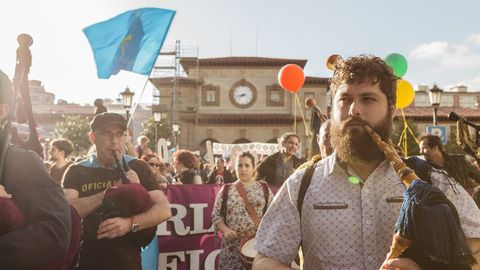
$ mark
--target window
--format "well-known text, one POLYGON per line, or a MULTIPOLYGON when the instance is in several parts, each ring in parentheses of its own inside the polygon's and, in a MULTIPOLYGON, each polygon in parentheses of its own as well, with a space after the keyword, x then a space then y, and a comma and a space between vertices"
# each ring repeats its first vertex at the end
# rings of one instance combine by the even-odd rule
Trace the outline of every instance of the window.
POLYGON ((206 103, 214 103, 216 100, 216 91, 211 89, 210 90, 206 90, 206 103))
POLYGON ((205 106, 219 106, 220 104, 219 90, 220 90, 219 86, 210 85, 206 85, 202 87, 202 105, 205 106))
POLYGON ((469 96, 464 95, 460 95, 459 98, 460 107, 467 108, 477 109, 477 103, 478 102, 476 96, 467 95, 469 96))
POLYGON ((267 89, 267 96, 266 105, 269 106, 284 106, 284 93, 285 91, 278 85, 271 85, 266 87, 267 89))

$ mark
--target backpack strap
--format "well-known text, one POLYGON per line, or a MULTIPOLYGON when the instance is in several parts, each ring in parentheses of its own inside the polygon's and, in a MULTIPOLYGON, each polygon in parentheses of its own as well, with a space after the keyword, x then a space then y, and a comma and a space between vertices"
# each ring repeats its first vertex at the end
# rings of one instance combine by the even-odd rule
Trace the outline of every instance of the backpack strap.
MULTIPOLYGON (((297 208, 301 221, 303 203, 305 196, 306 192, 310 186, 314 171, 315 171, 316 163, 320 160, 317 160, 307 167, 301 181, 301 184, 297 201, 297 208)), ((299 254, 298 253, 296 259, 295 257, 295 262, 299 265, 301 264, 302 258, 301 260, 299 254)), ((304 254, 303 253, 304 248, 303 247, 303 240, 300 244, 300 253, 304 254)))
POLYGON ((264 194, 265 201, 265 205, 263 209, 263 212, 262 217, 265 214, 268 207, 269 191, 268 183, 265 183, 267 182, 260 180, 262 181, 259 181, 262 187, 264 194))
POLYGON ((297 209, 301 218, 302 213, 302 209, 303 203, 305 196, 307 190, 310 185, 314 171, 315 171, 316 163, 314 163, 307 167, 307 168, 302 178, 297 203, 297 209))
POLYGON ((224 221, 224 222, 227 226, 226 216, 227 210, 227 208, 228 192, 230 188, 231 184, 229 183, 224 185, 222 193, 222 203, 220 211, 220 215, 223 217, 224 221))

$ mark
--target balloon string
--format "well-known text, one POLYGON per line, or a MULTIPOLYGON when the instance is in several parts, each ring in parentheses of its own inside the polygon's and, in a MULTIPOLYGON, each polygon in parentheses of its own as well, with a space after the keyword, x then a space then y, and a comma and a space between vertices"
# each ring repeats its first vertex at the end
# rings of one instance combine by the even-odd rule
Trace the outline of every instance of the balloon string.
POLYGON ((303 112, 300 102, 299 98, 296 92, 295 95, 297 103, 298 107, 299 105, 299 110, 300 110, 303 122, 305 129, 305 133, 307 136, 311 136, 307 127, 305 118, 303 112))
POLYGON ((297 125, 296 121, 297 117, 297 110, 296 112, 297 107, 295 106, 297 106, 294 102, 294 128, 293 132, 296 133, 297 131, 297 125))
POLYGON ((404 128, 403 132, 405 133, 404 140, 403 145, 404 143, 404 156, 407 157, 408 155, 408 135, 407 131, 408 125, 403 109, 401 109, 402 116, 403 120, 404 128))

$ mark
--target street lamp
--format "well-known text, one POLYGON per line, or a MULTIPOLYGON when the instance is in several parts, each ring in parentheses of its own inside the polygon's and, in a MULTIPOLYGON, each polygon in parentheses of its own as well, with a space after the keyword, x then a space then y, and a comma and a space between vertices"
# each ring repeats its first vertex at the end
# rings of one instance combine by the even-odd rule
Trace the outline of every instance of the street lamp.
POLYGON ((433 125, 436 126, 437 126, 437 111, 439 106, 440 106, 442 94, 443 94, 443 90, 439 88, 435 83, 433 87, 433 88, 429 90, 429 96, 430 102, 433 107, 433 125))
POLYGON ((126 111, 126 113, 127 123, 129 120, 129 109, 131 108, 134 94, 135 93, 130 91, 129 87, 126 87, 124 91, 119 94, 123 97, 122 98, 123 106, 126 111))
MULTIPOLYGON (((157 148, 158 138, 158 127, 160 123, 162 117, 162 113, 160 111, 156 106, 152 106, 154 120, 155 122, 155 148, 157 148)), ((158 149, 155 150, 158 152, 158 149)))
POLYGON ((180 127, 178 123, 173 123, 172 126, 172 130, 174 135, 175 141, 176 150, 178 150, 179 145, 178 140, 178 136, 180 133, 180 127))

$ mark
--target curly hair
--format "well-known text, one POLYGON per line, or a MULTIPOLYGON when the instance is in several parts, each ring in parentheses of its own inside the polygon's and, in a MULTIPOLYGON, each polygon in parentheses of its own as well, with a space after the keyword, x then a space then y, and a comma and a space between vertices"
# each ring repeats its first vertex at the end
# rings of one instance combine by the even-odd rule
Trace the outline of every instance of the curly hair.
POLYGON ((51 147, 55 146, 59 151, 63 151, 64 152, 64 156, 67 157, 72 153, 74 147, 72 143, 68 140, 64 139, 56 139, 50 142, 51 147))
POLYGON ((339 87, 344 84, 367 83, 374 85, 378 83, 382 92, 386 95, 389 105, 396 105, 396 82, 398 78, 394 74, 392 69, 381 58, 371 55, 358 55, 360 56, 350 57, 344 61, 338 61, 334 64, 336 68, 331 83, 332 95, 334 96, 339 87))
POLYGON ((189 169, 193 169, 195 165, 196 159, 195 155, 191 152, 187 150, 182 150, 184 149, 180 150, 179 150, 173 153, 172 158, 174 158, 179 162, 183 164, 183 166, 184 166, 189 169))

